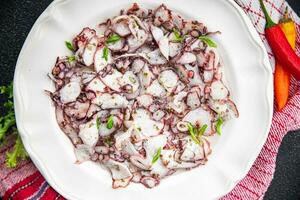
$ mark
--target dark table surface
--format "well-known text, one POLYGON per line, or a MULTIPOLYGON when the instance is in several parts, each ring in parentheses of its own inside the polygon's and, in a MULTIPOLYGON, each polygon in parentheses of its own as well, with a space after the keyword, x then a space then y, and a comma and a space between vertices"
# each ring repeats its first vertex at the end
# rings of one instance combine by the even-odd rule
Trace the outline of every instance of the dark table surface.
MULTIPOLYGON (((0 85, 7 84, 11 82, 13 78, 14 69, 19 52, 27 35, 36 19, 38 17, 51 1, 52 0, 0 0, 0 28, 1 32, 0 39, 0 78, 0 85)), ((296 131, 288 134, 285 137, 279 150, 279 153, 277 159, 277 164, 274 179, 265 196, 264 200, 293 200, 300 199, 300 131, 296 131)), ((293 9, 300 15, 300 0, 288 0, 293 9)))

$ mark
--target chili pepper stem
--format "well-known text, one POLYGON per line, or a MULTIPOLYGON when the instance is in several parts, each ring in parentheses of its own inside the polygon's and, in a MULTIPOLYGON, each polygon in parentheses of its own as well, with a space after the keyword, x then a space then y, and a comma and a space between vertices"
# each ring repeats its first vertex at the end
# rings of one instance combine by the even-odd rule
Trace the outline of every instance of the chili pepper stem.
POLYGON ((288 8, 287 6, 286 8, 282 18, 279 20, 279 23, 283 23, 290 22, 293 20, 289 17, 288 8))
POLYGON ((266 23, 265 28, 269 28, 276 25, 276 24, 271 18, 269 15, 263 2, 263 0, 259 0, 259 2, 261 6, 263 12, 266 19, 266 23))

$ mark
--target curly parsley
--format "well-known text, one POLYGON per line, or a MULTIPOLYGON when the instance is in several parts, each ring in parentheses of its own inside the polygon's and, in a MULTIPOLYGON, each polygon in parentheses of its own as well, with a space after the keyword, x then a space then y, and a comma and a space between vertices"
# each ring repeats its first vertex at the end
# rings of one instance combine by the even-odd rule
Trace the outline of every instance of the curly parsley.
MULTIPOLYGON (((13 98, 13 85, 12 83, 6 86, 0 86, 0 94, 6 97, 7 101, 3 104, 3 109, 4 107, 5 111, 0 118, 0 145, 2 145, 6 143, 6 139, 9 134, 17 134, 15 115, 14 111, 13 98)), ((6 166, 10 168, 13 168, 17 166, 19 160, 23 160, 27 158, 29 156, 28 155, 22 143, 21 139, 19 135, 17 135, 16 141, 12 151, 6 153, 6 166)))

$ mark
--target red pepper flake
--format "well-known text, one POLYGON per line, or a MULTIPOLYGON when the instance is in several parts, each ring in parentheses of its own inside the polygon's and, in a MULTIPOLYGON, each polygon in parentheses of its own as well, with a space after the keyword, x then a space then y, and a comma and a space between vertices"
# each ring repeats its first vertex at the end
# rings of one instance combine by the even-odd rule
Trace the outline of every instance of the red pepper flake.
POLYGON ((189 70, 187 74, 189 78, 193 78, 194 76, 194 72, 195 71, 189 70))

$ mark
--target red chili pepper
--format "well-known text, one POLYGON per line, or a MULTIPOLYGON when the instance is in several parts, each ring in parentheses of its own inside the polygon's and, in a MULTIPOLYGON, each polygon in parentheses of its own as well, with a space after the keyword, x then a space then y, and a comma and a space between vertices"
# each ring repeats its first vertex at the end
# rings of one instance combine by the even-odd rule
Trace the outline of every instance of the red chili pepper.
POLYGON ((262 0, 259 0, 262 9, 266 19, 265 32, 266 39, 267 39, 270 46, 277 60, 282 66, 286 67, 289 72, 297 79, 300 80, 300 59, 294 51, 290 45, 286 37, 278 24, 274 23, 268 13, 264 5, 262 0))

